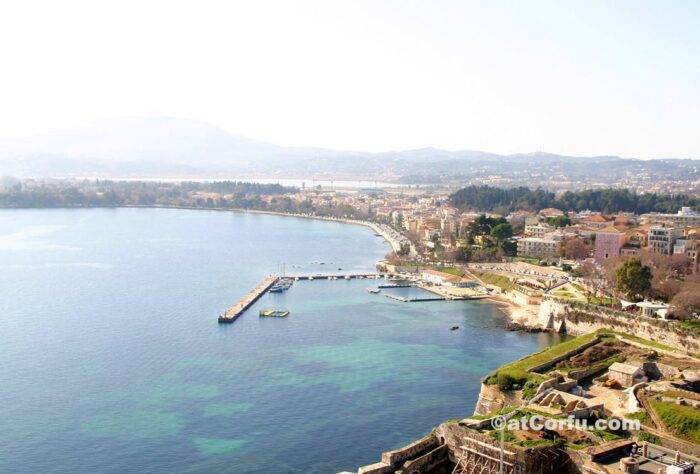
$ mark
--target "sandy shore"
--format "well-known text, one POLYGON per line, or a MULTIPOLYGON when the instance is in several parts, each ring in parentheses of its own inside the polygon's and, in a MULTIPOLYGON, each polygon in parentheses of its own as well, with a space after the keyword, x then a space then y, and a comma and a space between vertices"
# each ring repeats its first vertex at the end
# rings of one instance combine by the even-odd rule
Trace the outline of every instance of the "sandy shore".
POLYGON ((497 305, 500 310, 508 317, 509 321, 523 325, 523 326, 532 327, 538 326, 538 315, 539 305, 523 305, 515 302, 501 295, 494 295, 486 299, 497 305))

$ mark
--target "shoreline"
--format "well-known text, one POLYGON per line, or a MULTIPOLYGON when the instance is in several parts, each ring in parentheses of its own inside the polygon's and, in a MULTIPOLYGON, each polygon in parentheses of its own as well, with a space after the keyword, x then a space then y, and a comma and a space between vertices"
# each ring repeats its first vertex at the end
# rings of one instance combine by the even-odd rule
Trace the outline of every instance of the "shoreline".
MULTIPOLYGON (((393 251, 399 251, 402 245, 397 239, 390 235, 376 223, 369 221, 313 215, 253 209, 237 208, 204 207, 165 205, 125 205, 121 206, 70 207, 44 208, 6 208, 10 209, 116 209, 123 208, 164 209, 199 210, 244 213, 300 218, 330 222, 336 222, 353 225, 358 225, 370 228, 387 242, 393 251)), ((523 319, 531 320, 533 316, 528 306, 513 301, 502 295, 492 295, 483 299, 495 305, 500 311, 504 313, 510 323, 517 323, 529 328, 536 326, 528 323, 522 323, 523 319)))
POLYGON ((142 208, 165 209, 202 210, 225 212, 232 212, 271 215, 285 217, 291 217, 332 222, 337 222, 368 227, 384 239, 395 252, 399 251, 401 247, 401 243, 386 231, 380 227, 381 225, 370 221, 342 218, 338 218, 322 216, 274 211, 239 208, 194 207, 190 206, 173 206, 151 205, 127 205, 123 206, 116 206, 112 208, 142 208))
POLYGON ((502 313, 503 312, 507 319, 509 324, 516 324, 522 327, 523 330, 531 330, 540 328, 537 319, 537 314, 533 310, 535 305, 526 305, 513 301, 502 295, 495 295, 485 298, 497 307, 502 313))

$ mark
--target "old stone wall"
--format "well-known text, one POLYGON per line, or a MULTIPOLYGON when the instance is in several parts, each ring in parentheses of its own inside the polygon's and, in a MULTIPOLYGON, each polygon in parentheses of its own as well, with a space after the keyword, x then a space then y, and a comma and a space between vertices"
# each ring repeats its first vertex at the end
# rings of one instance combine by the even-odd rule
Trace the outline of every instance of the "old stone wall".
MULTIPOLYGON (((419 457, 429 453, 437 447, 438 447, 437 438, 431 434, 396 450, 385 452, 382 455, 381 462, 376 463, 359 468, 358 474, 392 474, 402 467, 406 461, 419 457)), ((430 465, 437 462, 436 454, 424 463, 430 465)), ((422 472, 417 470, 405 472, 422 472)))
POLYGON ((538 321, 543 327, 572 335, 581 335, 590 333, 600 329, 607 329, 625 333, 653 341, 657 341, 669 346, 692 352, 700 351, 700 337, 693 335, 673 322, 643 316, 605 308, 598 307, 579 302, 574 302, 552 297, 547 297, 542 300, 538 314, 538 321))
MULTIPOLYGON (((523 474, 572 474, 580 472, 566 451, 556 447, 523 448, 509 444, 506 450, 512 454, 507 454, 507 460, 517 465, 523 474)), ((435 431, 435 435, 441 444, 447 444, 454 462, 461 452, 461 448, 465 443, 465 438, 498 447, 499 443, 486 434, 477 432, 457 423, 443 423, 435 431)))
POLYGON ((522 396, 522 391, 514 391, 504 392, 499 389, 497 385, 486 385, 482 383, 478 399, 475 408, 474 415, 484 415, 493 411, 499 410, 507 406, 519 406, 523 404, 524 400, 522 396))

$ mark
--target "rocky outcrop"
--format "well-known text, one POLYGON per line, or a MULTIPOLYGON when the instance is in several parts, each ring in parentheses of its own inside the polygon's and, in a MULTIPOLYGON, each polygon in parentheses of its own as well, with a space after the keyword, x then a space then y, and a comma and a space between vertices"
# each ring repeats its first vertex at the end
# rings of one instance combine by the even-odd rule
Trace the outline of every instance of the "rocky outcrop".
POLYGON ((508 331, 520 331, 532 333, 538 333, 546 331, 543 327, 537 326, 530 326, 516 322, 510 321, 504 325, 504 329, 508 331))

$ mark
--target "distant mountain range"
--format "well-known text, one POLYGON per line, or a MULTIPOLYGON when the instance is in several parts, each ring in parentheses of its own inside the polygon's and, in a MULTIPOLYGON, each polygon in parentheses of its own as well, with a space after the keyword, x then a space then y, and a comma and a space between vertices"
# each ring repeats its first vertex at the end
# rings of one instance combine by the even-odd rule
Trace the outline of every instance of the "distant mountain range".
POLYGON ((700 160, 630 160, 614 156, 574 157, 539 152, 523 154, 506 155, 470 150, 450 151, 432 148, 378 153, 299 147, 284 147, 235 135, 203 121, 174 118, 117 118, 98 121, 77 129, 48 133, 28 139, 0 143, 0 176, 27 177, 64 177, 87 176, 112 177, 216 177, 220 178, 261 177, 321 177, 325 176, 414 181, 441 181, 466 178, 487 173, 530 173, 542 166, 548 170, 559 169, 584 175, 606 164, 605 168, 626 174, 628 170, 655 168, 661 165, 665 171, 679 168, 683 174, 700 167, 700 160))

